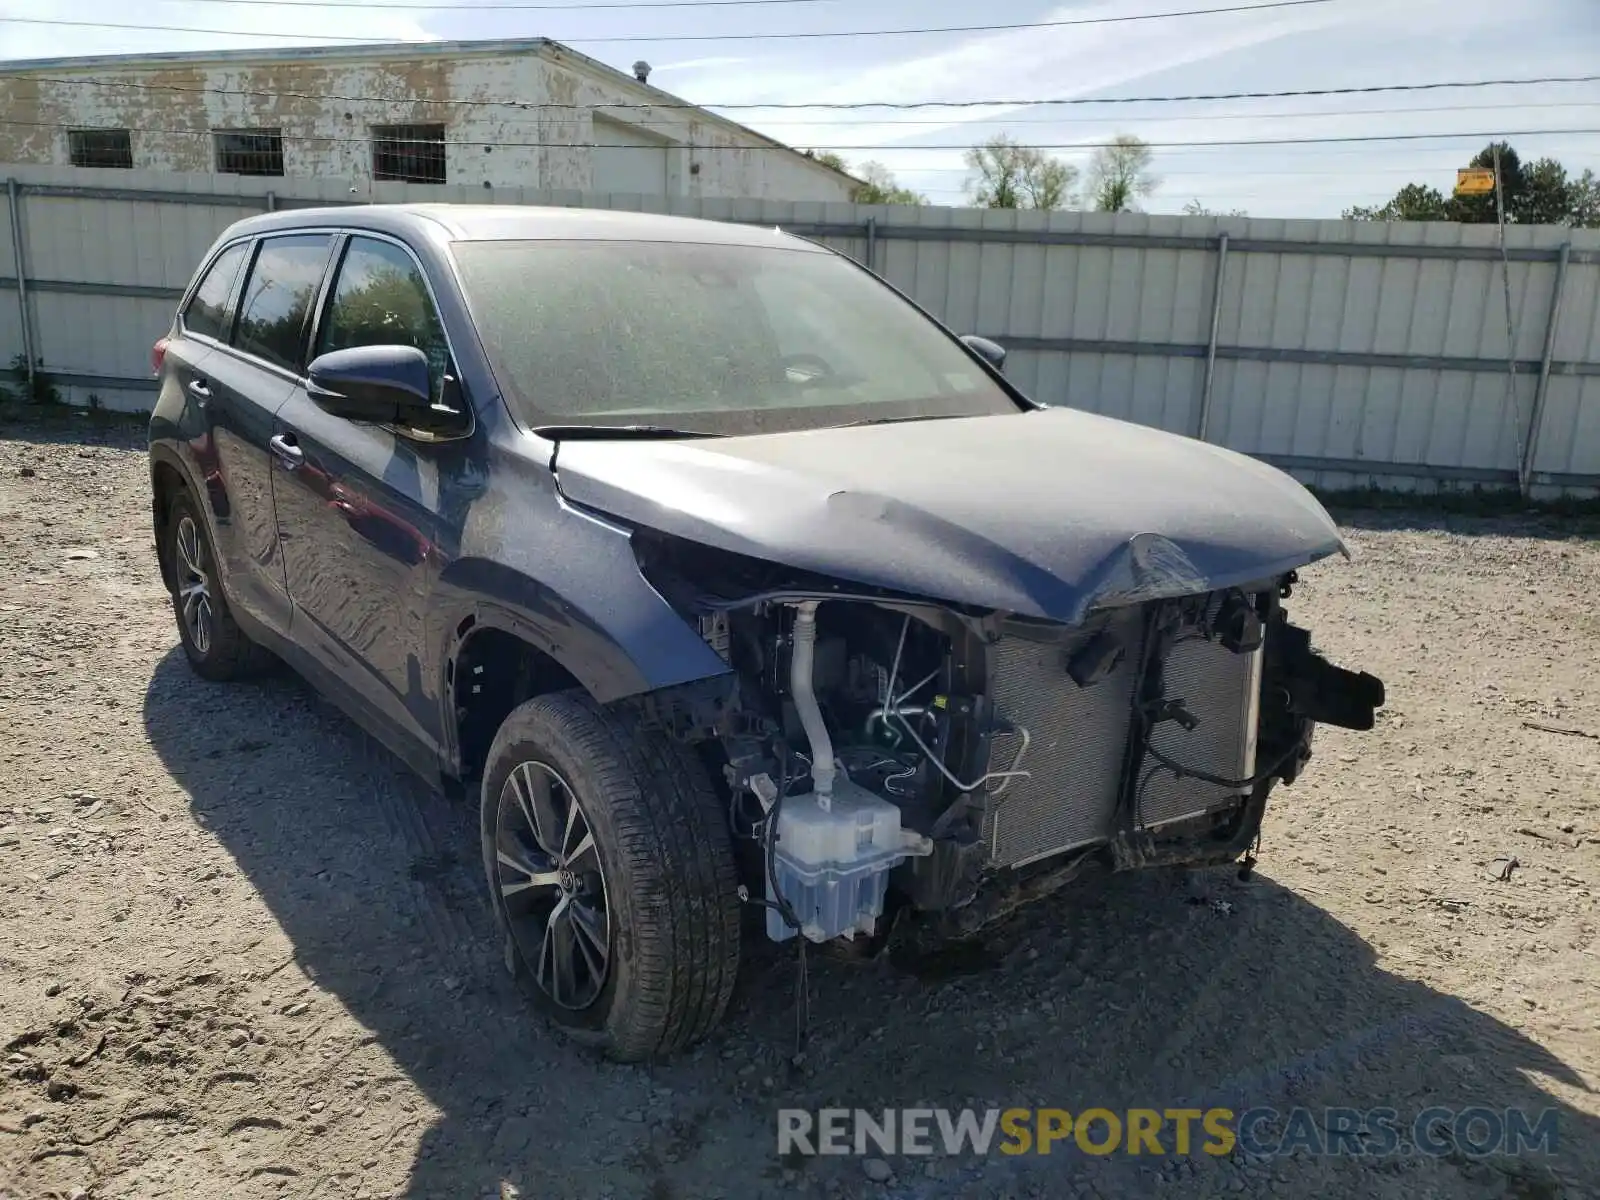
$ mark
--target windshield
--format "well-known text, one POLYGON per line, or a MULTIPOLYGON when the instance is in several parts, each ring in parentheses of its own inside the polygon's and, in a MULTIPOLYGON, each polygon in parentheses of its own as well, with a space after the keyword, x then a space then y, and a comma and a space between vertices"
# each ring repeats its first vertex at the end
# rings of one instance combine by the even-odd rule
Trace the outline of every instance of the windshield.
POLYGON ((604 426, 647 425, 698 433, 743 434, 819 427, 850 422, 1017 412, 1019 407, 954 340, 890 289, 840 256, 805 249, 654 242, 523 240, 457 243, 454 248, 469 303, 502 387, 529 424, 604 426))

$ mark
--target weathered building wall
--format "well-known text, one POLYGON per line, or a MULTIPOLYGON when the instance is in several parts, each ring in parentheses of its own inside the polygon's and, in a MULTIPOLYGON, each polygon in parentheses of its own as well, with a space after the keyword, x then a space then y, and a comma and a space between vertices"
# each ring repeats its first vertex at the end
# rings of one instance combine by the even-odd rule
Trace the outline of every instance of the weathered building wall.
POLYGON ((649 182, 641 193, 710 198, 847 200, 852 181, 701 109, 678 107, 613 107, 658 102, 662 94, 558 46, 522 50, 446 52, 430 47, 413 55, 358 56, 346 50, 293 52, 247 58, 234 54, 75 67, 66 64, 0 73, 0 162, 70 165, 68 132, 74 128, 130 129, 134 169, 208 173, 216 170, 213 130, 281 129, 284 177, 343 180, 360 195, 371 184, 373 126, 444 124, 447 182, 452 185, 623 192, 618 182, 649 182))

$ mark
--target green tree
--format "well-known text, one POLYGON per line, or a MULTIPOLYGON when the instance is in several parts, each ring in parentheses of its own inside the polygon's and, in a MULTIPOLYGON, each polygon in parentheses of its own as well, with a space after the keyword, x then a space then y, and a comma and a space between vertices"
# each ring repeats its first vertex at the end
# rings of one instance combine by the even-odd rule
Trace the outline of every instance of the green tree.
MULTIPOLYGON (((1520 157, 1507 142, 1492 143, 1473 157, 1466 166, 1473 168, 1495 169, 1498 158, 1500 190, 1508 222, 1517 222, 1526 186, 1526 179, 1520 157)), ((1444 219, 1465 223, 1496 223, 1498 219, 1496 192, 1472 195, 1452 195, 1446 202, 1444 219)))
POLYGON ((1558 225, 1568 223, 1572 214, 1573 181, 1569 180, 1566 168, 1554 159, 1545 156, 1523 170, 1523 187, 1514 213, 1517 223, 1558 225))
POLYGON ((1027 207, 1039 210, 1056 210, 1068 207, 1075 201, 1077 169, 1068 164, 1035 150, 1030 152, 1030 161, 1023 174, 1022 185, 1027 207))
MULTIPOLYGON (((1508 223, 1594 226, 1600 223, 1600 202, 1594 173, 1590 169, 1574 179, 1564 165, 1554 158, 1546 157, 1525 165, 1513 147, 1503 141, 1491 144, 1472 157, 1467 167, 1499 171, 1500 197, 1508 223)), ((1345 211, 1344 219, 1371 220, 1457 221, 1463 223, 1496 223, 1498 216, 1496 193, 1446 196, 1430 185, 1414 183, 1405 185, 1388 203, 1374 207, 1359 206, 1345 211)))
POLYGON ((856 203, 875 204, 927 205, 929 200, 925 196, 913 190, 899 186, 894 174, 882 164, 874 161, 862 163, 857 175, 864 181, 852 194, 852 198, 856 203))
POLYGON ((1197 198, 1194 198, 1184 204, 1182 211, 1183 215, 1194 216, 1215 217, 1219 216, 1248 217, 1248 211, 1241 209, 1233 209, 1224 213, 1207 207, 1197 198))
POLYGON ((1409 183, 1384 205, 1375 207, 1355 206, 1341 214, 1345 220, 1396 221, 1436 221, 1448 219, 1446 198, 1434 187, 1409 183))
POLYGON ((892 172, 883 164, 873 161, 864 162, 859 169, 852 169, 845 158, 833 151, 807 152, 818 161, 842 173, 851 175, 861 181, 851 192, 852 201, 863 204, 888 204, 925 205, 929 203, 925 196, 911 189, 900 187, 892 172))
POLYGON ((1097 149, 1091 161, 1088 176, 1089 198, 1097 210, 1104 212, 1136 211, 1137 200, 1150 196, 1160 186, 1160 179, 1149 170, 1153 156, 1151 147, 1135 135, 1122 134, 1116 136, 1110 144, 1097 149))
POLYGON ((1569 222, 1572 226, 1592 228, 1600 227, 1600 181, 1593 170, 1587 168, 1578 178, 1569 183, 1569 222))
POLYGON ((1006 209, 1035 209, 1048 210, 1072 207, 1076 202, 1077 171, 1074 167, 1035 148, 1021 145, 1007 134, 999 134, 965 152, 966 166, 974 173, 965 184, 975 206, 1006 209))

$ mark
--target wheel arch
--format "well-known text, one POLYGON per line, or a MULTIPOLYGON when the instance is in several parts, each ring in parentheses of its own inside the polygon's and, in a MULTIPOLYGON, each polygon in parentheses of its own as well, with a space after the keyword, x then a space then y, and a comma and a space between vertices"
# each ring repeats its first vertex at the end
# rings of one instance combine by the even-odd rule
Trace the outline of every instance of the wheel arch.
POLYGON ((464 780, 480 776, 494 738, 504 720, 517 706, 534 697, 583 686, 576 677, 552 654, 511 623, 469 614, 456 626, 454 650, 445 661, 445 695, 447 728, 455 762, 455 774, 464 780))
POLYGON ((730 669, 690 628, 681 626, 695 644, 670 662, 671 670, 658 657, 637 654, 603 626, 570 618, 553 629, 547 612, 533 614, 492 603, 480 603, 461 616, 449 630, 447 651, 443 657, 443 696, 447 754, 451 773, 463 780, 478 778, 498 728, 513 709, 532 697, 575 689, 602 705, 661 689, 727 674, 730 669))
POLYGON ((188 474, 175 456, 158 446, 152 446, 150 452, 152 524, 157 560, 163 583, 170 591, 173 586, 173 569, 170 561, 168 527, 172 503, 179 494, 187 492, 201 506, 188 474))

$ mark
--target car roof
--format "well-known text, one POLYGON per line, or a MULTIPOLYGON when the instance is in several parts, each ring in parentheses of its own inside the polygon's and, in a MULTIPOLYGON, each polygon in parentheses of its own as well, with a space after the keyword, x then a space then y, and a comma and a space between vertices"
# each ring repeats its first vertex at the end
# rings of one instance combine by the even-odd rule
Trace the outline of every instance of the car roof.
POLYGON ((608 210, 508 205, 409 204, 405 205, 349 205, 291 209, 248 218, 234 225, 231 236, 291 231, 304 228, 334 226, 447 241, 555 240, 602 240, 670 242, 772 247, 823 252, 818 246, 773 227, 646 213, 608 210))

